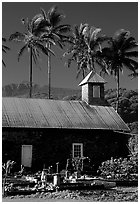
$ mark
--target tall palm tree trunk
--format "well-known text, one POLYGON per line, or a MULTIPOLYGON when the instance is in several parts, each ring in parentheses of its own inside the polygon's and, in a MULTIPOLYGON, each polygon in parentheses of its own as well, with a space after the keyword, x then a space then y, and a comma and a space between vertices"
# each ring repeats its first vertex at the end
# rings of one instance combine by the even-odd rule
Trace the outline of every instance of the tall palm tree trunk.
MULTIPOLYGON (((48 53, 48 97, 50 100, 51 96, 51 56, 49 52, 48 53)), ((47 45, 49 49, 51 48, 50 43, 47 44, 47 45)))
POLYGON ((119 86, 120 82, 119 75, 119 69, 118 67, 117 76, 117 97, 116 108, 117 114, 119 111, 118 112, 119 109, 119 86))
POLYGON ((32 60, 32 48, 30 48, 30 64, 29 77, 30 88, 29 93, 29 97, 32 98, 32 80, 33 76, 31 75, 33 75, 32 71, 33 73, 32 60))

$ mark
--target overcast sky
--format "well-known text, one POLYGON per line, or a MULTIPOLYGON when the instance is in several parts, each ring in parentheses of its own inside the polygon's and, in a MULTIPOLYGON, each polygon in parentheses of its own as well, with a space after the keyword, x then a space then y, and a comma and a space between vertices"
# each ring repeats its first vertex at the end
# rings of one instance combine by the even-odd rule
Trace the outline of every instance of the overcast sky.
MULTIPOLYGON (((56 2, 20 2, 2 2, 2 35, 8 39, 9 35, 17 31, 23 32, 24 28, 21 23, 21 19, 26 17, 33 18, 36 14, 40 13, 40 7, 47 11, 54 5, 57 5, 59 10, 63 12, 66 16, 63 22, 65 24, 69 24, 73 25, 83 23, 87 23, 96 27, 102 28, 102 33, 107 35, 112 36, 117 29, 123 28, 130 31, 133 37, 138 41, 138 3, 136 2, 131 3, 131 2, 89 2, 90 3, 82 2, 60 2, 54 3, 56 2)), ((2 56, 7 66, 6 68, 2 67, 2 77, 3 85, 14 83, 19 83, 23 81, 28 81, 29 75, 29 60, 28 53, 23 55, 19 63, 17 60, 17 53, 23 45, 19 43, 9 42, 7 44, 12 50, 5 55, 2 56)), ((82 78, 76 79, 76 66, 74 63, 69 69, 64 66, 65 60, 61 58, 63 51, 55 47, 56 57, 52 57, 52 87, 61 87, 72 88, 76 89, 78 85, 82 78)), ((42 59, 40 63, 40 68, 35 66, 34 65, 33 78, 33 82, 42 85, 47 85, 47 58, 42 55, 42 59)), ((126 76, 130 73, 125 71, 122 77, 121 75, 121 87, 129 89, 133 89, 137 88, 137 79, 132 80, 126 76)), ((104 77, 108 82, 105 88, 112 88, 116 87, 116 83, 112 77, 104 77)))

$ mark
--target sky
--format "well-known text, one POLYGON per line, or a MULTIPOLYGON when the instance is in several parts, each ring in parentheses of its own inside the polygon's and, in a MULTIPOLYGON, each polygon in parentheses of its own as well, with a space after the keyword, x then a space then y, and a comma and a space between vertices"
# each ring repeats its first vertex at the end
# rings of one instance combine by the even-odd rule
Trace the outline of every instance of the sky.
MULTIPOLYGON (((102 34, 106 34, 108 36, 112 36, 119 29, 123 28, 130 31, 132 36, 138 41, 138 2, 2 2, 2 36, 8 39, 11 34, 17 31, 24 32, 24 27, 20 20, 23 18, 33 18, 36 14, 40 13, 40 8, 42 8, 47 12, 52 6, 57 5, 60 12, 61 11, 65 14, 65 18, 62 22, 63 24, 78 25, 81 23, 87 23, 94 26, 102 29, 102 34)), ((3 54, 3 58, 6 64, 6 68, 2 66, 2 85, 5 85, 13 83, 20 83, 24 81, 29 81, 29 58, 28 53, 24 54, 18 63, 17 54, 23 44, 12 42, 7 42, 7 44, 11 50, 7 54, 3 54)), ((78 89, 78 84, 82 81, 82 76, 76 79, 76 64, 73 63, 71 67, 67 68, 65 64, 66 59, 62 57, 65 50, 61 50, 60 48, 53 48, 56 54, 57 55, 52 57, 52 74, 51 78, 52 86, 55 87, 67 88, 78 89)), ((33 70, 33 82, 42 85, 47 85, 47 57, 42 55, 40 62, 38 67, 34 65, 33 70)), ((120 78, 120 84, 122 88, 133 89, 137 89, 138 83, 138 79, 131 80, 127 75, 131 73, 126 70, 120 78)), ((111 76, 104 76, 105 80, 109 83, 106 84, 106 89, 111 88, 116 88, 116 83, 115 79, 111 76)))

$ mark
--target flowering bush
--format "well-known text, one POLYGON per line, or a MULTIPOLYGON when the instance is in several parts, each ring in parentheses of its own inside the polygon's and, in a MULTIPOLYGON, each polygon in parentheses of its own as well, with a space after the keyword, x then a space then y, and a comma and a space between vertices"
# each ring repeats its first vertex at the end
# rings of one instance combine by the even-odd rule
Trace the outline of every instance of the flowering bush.
POLYGON ((113 179, 120 180, 135 180, 137 179, 138 169, 138 160, 136 158, 132 157, 128 158, 130 159, 124 158, 115 159, 111 158, 111 160, 108 160, 104 162, 103 161, 100 167, 99 166, 99 171, 101 176, 113 179))
POLYGON ((115 159, 111 158, 111 160, 108 160, 104 162, 103 161, 100 167, 99 166, 99 171, 101 175, 109 178, 121 180, 137 180, 138 178, 138 136, 136 133, 129 138, 128 143, 129 157, 127 158, 121 158, 115 159))

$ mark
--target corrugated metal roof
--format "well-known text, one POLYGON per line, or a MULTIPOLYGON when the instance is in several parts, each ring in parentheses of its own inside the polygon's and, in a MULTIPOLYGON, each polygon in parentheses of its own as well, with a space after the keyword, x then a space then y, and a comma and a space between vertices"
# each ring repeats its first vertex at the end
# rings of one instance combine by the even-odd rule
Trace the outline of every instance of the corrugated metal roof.
POLYGON ((79 101, 63 101, 57 100, 37 99, 13 98, 5 97, 3 99, 2 110, 2 123, 3 127, 12 127, 35 128, 66 128, 89 129, 104 129, 124 131, 129 131, 129 129, 125 123, 115 111, 112 107, 106 106, 88 106, 85 102, 79 101))
POLYGON ((95 72, 93 71, 91 71, 82 81, 79 85, 80 86, 81 86, 87 83, 107 83, 104 79, 95 72))

